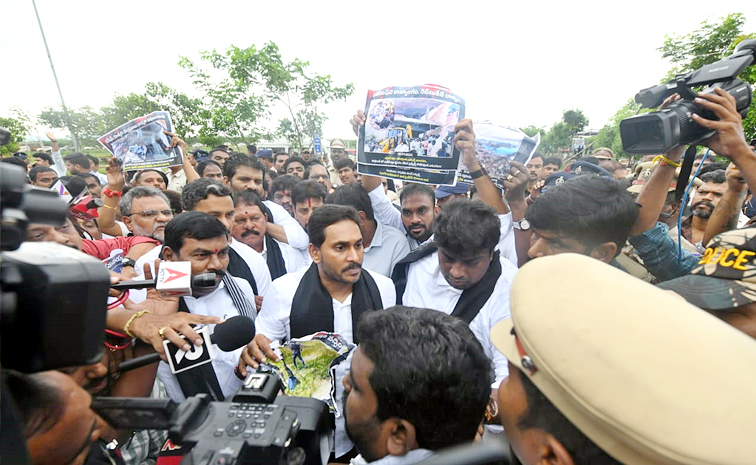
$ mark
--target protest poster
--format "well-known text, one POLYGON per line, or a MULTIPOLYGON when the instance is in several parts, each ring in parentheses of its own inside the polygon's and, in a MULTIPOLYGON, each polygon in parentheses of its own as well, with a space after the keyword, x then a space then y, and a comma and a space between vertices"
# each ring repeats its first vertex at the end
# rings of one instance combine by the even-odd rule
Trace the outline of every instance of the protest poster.
POLYGON ((262 365, 258 371, 275 373, 280 379, 287 395, 298 397, 311 397, 327 402, 330 410, 339 416, 339 407, 335 400, 335 370, 337 365, 346 360, 350 352, 355 346, 338 334, 326 332, 320 332, 301 338, 289 340, 282 345, 274 348, 279 360, 275 361, 269 360, 262 365))
MULTIPOLYGON (((411 87, 390 87, 375 91, 368 91, 365 112, 368 121, 360 128, 357 153, 358 171, 364 174, 377 171, 378 167, 392 170, 394 179, 410 180, 417 177, 418 170, 455 171, 459 163, 460 155, 453 145, 454 129, 459 120, 464 117, 465 101, 441 86, 424 85, 411 87), (362 165, 372 165, 372 169, 362 165)), ((419 177, 438 178, 438 173, 419 177)), ((448 177, 449 173, 443 173, 440 177, 448 177)))
POLYGON ((437 185, 455 185, 458 176, 457 171, 451 170, 424 170, 402 167, 395 167, 375 165, 358 164, 358 173, 365 175, 369 175, 388 178, 408 182, 437 185))
POLYGON ((173 132, 172 125, 169 112, 157 111, 144 116, 134 119, 103 135, 98 140, 112 155, 116 157, 124 170, 137 170, 182 165, 182 153, 179 147, 170 148, 170 139, 163 131, 173 132))
MULTIPOLYGON (((503 180, 509 174, 511 161, 516 161, 526 165, 540 142, 540 134, 530 137, 519 129, 496 125, 488 121, 474 122, 473 126, 476 136, 476 153, 479 163, 487 172, 489 177, 499 189, 504 189, 503 180)), ((472 184, 473 180, 464 164, 460 161, 458 168, 458 181, 472 184)))

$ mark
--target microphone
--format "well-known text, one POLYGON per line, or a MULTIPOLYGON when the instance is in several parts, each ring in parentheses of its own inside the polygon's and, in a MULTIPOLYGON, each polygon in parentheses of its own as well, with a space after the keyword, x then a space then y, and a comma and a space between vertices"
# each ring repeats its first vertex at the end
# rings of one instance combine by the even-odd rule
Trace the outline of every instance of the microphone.
MULTIPOLYGON (((156 287, 157 281, 156 279, 152 279, 148 280, 140 280, 122 281, 109 286, 114 289, 124 290, 148 288, 152 288, 156 287)), ((212 272, 192 276, 191 287, 214 287, 216 284, 216 279, 223 274, 220 273, 212 272)))
MULTIPOLYGON (((249 343, 255 337, 255 327, 254 323, 250 318, 241 315, 237 315, 216 326, 212 334, 205 342, 208 346, 215 344, 224 352, 230 352, 242 347, 249 343)), ((160 355, 156 352, 125 361, 119 364, 119 371, 124 372, 128 371, 160 361, 160 355)))

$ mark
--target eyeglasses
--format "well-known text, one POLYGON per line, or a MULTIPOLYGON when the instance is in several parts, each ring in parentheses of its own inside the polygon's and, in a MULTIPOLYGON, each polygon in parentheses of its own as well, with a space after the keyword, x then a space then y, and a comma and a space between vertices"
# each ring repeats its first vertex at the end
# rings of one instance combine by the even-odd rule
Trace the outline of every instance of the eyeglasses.
POLYGON ((126 216, 141 215, 146 218, 154 218, 161 214, 166 217, 173 217, 173 212, 169 209, 165 210, 147 210, 140 212, 133 212, 126 216))
POLYGON ((323 180, 329 179, 329 176, 327 175, 320 175, 314 174, 316 175, 311 175, 309 179, 314 180, 324 179, 323 180))

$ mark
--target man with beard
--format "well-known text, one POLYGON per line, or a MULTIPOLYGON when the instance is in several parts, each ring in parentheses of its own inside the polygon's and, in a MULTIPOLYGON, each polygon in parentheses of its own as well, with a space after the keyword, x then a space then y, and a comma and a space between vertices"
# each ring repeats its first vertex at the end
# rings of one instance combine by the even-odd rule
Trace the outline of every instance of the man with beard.
POLYGON ((347 432, 364 461, 374 464, 409 464, 422 461, 439 449, 473 442, 487 406, 492 382, 490 363, 477 340, 465 323, 458 319, 433 310, 397 306, 383 311, 366 314, 358 326, 359 344, 352 359, 350 372, 343 382, 346 396, 343 409, 347 432))
POLYGON ((133 235, 150 237, 162 242, 166 225, 173 217, 169 199, 160 191, 154 187, 140 186, 131 189, 121 197, 120 208, 123 222, 133 235))
POLYGON ((709 218, 726 191, 727 187, 725 172, 724 170, 717 170, 700 176, 699 178, 704 184, 698 187, 695 194, 692 198, 691 209, 691 215, 683 219, 682 224, 682 236, 696 246, 701 254, 705 249, 702 243, 709 218))
MULTIPOLYGON (((303 337, 321 331, 337 333, 351 343, 358 343, 358 338, 354 336, 358 321, 363 314, 392 306, 395 302, 395 291, 390 279, 362 268, 363 250, 359 216, 354 208, 338 205, 324 205, 313 212, 309 220, 308 230, 311 243, 309 249, 313 265, 275 280, 256 322, 257 336, 244 350, 239 361, 239 372, 246 377, 247 365, 255 368, 268 357, 274 360, 278 359, 271 347, 271 342, 303 337)), ((335 457, 341 457, 348 453, 352 447, 345 434, 342 416, 337 419, 335 457)), ((336 399, 340 403, 344 392, 341 380, 348 370, 348 360, 336 367, 336 399)))
POLYGON ((266 260, 272 281, 289 272, 293 272, 310 263, 303 260, 300 253, 286 244, 277 241, 266 232, 270 220, 268 211, 256 192, 250 190, 246 190, 235 194, 234 199, 235 214, 231 231, 232 237, 238 241, 247 245, 260 254, 266 260))

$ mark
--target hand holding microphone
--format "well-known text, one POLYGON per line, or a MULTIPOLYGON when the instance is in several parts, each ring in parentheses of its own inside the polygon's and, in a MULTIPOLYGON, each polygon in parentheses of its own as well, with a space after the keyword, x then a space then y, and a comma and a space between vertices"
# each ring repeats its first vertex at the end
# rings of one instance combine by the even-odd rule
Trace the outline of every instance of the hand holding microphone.
MULTIPOLYGON (((210 335, 209 327, 205 327, 198 332, 190 328, 186 332, 182 331, 195 344, 191 345, 181 336, 176 334, 179 344, 175 344, 174 338, 169 338, 168 330, 163 331, 166 337, 165 343, 160 337, 160 349, 167 348, 168 354, 162 351, 135 358, 121 363, 119 367, 120 372, 127 371, 156 362, 162 359, 170 362, 173 373, 181 372, 212 361, 215 355, 214 343, 221 351, 230 352, 244 346, 252 340, 255 334, 254 322, 250 318, 243 316, 236 316, 215 327, 214 332, 210 335), (199 334, 203 334, 207 337, 203 338, 199 334), (169 340, 174 346, 168 345, 169 340)), ((205 317, 184 313, 172 315, 174 317, 188 316, 207 319, 219 319, 215 317, 205 317)), ((136 318, 135 322, 142 318, 136 318)))

